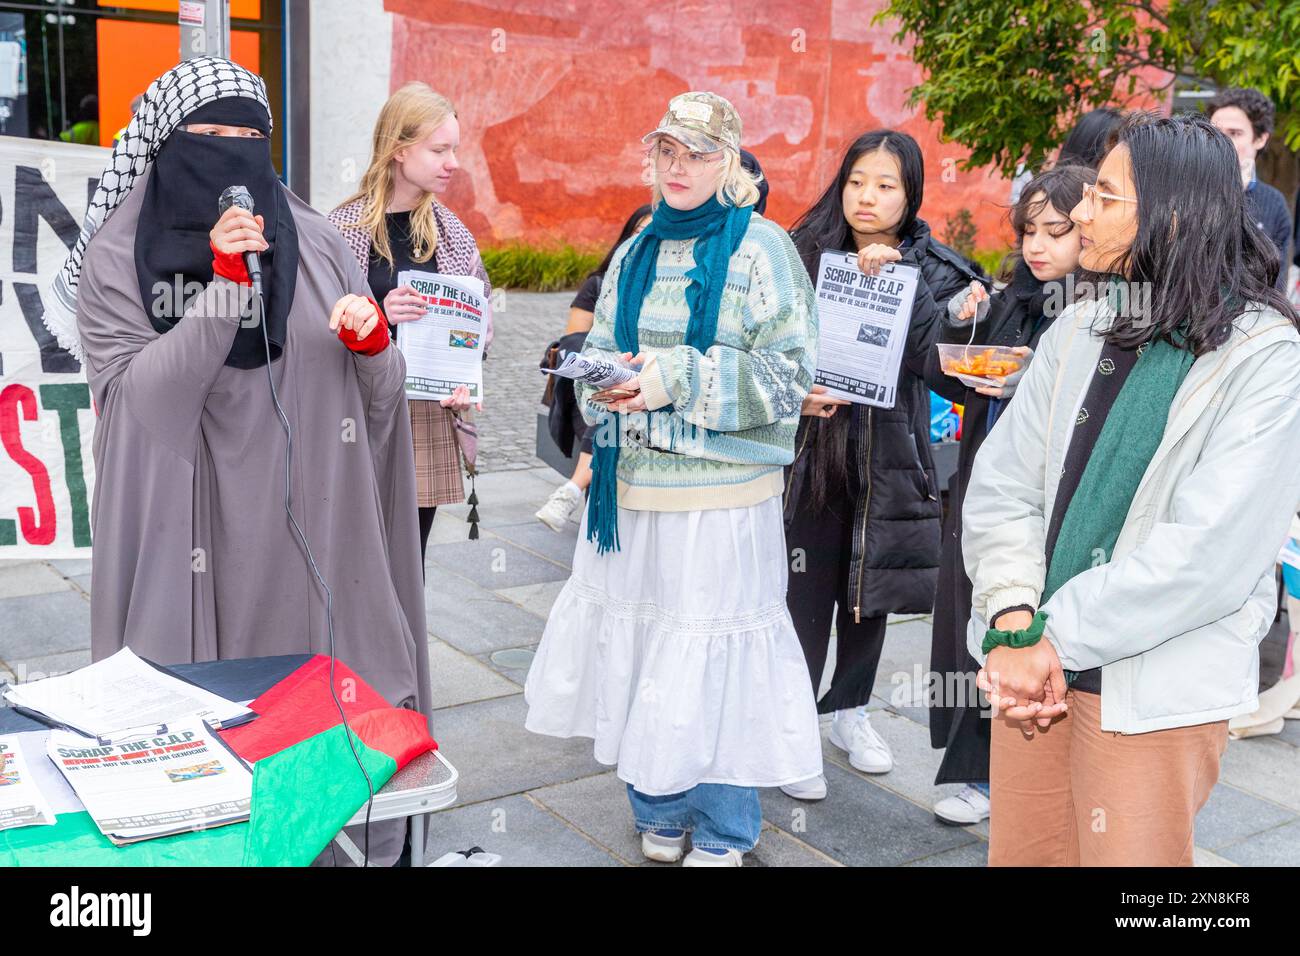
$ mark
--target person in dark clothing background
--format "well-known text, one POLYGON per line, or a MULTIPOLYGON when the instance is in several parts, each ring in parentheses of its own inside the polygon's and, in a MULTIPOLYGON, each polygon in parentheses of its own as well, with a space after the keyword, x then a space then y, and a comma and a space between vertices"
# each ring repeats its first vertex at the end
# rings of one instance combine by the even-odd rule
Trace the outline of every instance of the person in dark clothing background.
POLYGON ((974 678, 978 667, 965 646, 971 607, 971 584, 963 567, 961 541, 962 500, 977 451, 1012 396, 1039 340, 1065 305, 1069 288, 1062 280, 1074 273, 1081 289, 1086 279, 1077 273, 1081 247, 1078 229, 1068 215, 1082 197, 1084 186, 1096 180, 1094 169, 1075 165, 1057 166, 1031 180, 1010 213, 1016 243, 1001 272, 1009 284, 990 296, 979 283, 952 299, 939 334, 939 342, 1018 347, 1024 356, 1023 365, 999 387, 971 388, 941 370, 938 349, 931 349, 926 362, 926 383, 938 394, 965 407, 957 469, 950 481, 934 613, 930 669, 935 681, 928 704, 931 747, 945 750, 935 784, 966 783, 959 793, 936 802, 935 814, 943 823, 973 825, 988 817, 989 720, 975 692, 974 678))
MULTIPOLYGON (((596 427, 585 425, 575 398, 572 380, 549 375, 553 387, 549 426, 550 433, 565 454, 570 455, 575 438, 580 444, 579 460, 570 479, 553 492, 534 516, 558 533, 578 508, 591 481, 592 436, 596 427)), ((618 237, 596 269, 587 276, 570 305, 568 322, 564 334, 554 345, 560 350, 560 362, 568 352, 580 353, 593 324, 595 309, 605 275, 616 252, 624 243, 639 233, 650 220, 653 209, 647 204, 638 208, 625 222, 618 237)))
POLYGON ((1102 107, 1082 114, 1062 144, 1054 166, 1079 165, 1096 169, 1107 151, 1107 144, 1111 135, 1124 121, 1124 112, 1114 107, 1102 107))
POLYGON ((1207 103, 1207 113, 1212 124, 1229 138, 1235 148, 1241 169, 1248 213, 1259 228, 1271 239, 1279 254, 1279 266, 1274 285, 1285 292, 1291 259, 1292 223, 1286 200, 1277 188, 1258 180, 1256 173, 1256 157, 1264 149, 1274 128, 1275 108, 1271 100, 1257 89, 1231 88, 1220 92, 1207 103))
MULTIPOLYGON (((983 276, 962 256, 936 240, 917 214, 923 198, 924 168, 920 147, 908 134, 880 129, 859 136, 847 149, 835 180, 798 222, 791 235, 810 274, 815 277, 824 251, 858 250, 860 268, 873 273, 892 260, 920 268, 921 276, 914 300, 895 404, 892 408, 854 404, 837 414, 841 402, 817 385, 805 401, 794 461, 788 470, 785 508, 788 550, 794 558, 786 599, 805 654, 815 694, 819 690, 834 621, 837 635, 835 674, 830 689, 817 705, 820 713, 835 713, 830 741, 849 753, 850 764, 865 772, 884 773, 894 765, 890 748, 870 724, 866 709, 880 660, 888 613, 928 613, 932 608, 939 559, 941 504, 929 446, 930 414, 924 368, 949 299, 983 276)), ((798 799, 821 799, 827 793, 824 777, 781 788, 798 799)))

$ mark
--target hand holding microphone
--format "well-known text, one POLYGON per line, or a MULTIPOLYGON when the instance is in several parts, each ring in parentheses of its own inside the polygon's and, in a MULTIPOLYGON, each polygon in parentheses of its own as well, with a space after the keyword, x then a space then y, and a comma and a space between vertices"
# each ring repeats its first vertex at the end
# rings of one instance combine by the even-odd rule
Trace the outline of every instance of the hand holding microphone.
POLYGON ((233 185, 223 191, 218 200, 220 218, 210 233, 210 242, 215 253, 220 256, 241 255, 249 280, 260 295, 261 289, 261 267, 259 254, 270 247, 263 235, 264 221, 262 216, 253 214, 254 202, 245 186, 233 185))
POLYGON ((262 216, 253 214, 237 206, 231 206, 222 215, 210 233, 210 240, 214 248, 222 254, 240 254, 264 251, 270 247, 263 237, 264 220, 262 216))

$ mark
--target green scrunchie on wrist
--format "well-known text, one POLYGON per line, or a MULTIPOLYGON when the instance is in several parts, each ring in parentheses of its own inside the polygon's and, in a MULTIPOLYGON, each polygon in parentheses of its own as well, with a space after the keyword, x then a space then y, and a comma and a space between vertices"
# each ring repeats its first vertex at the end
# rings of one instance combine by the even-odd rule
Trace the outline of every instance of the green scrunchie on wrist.
POLYGON ((1034 616, 1030 626, 1020 630, 1013 631, 999 630, 990 627, 987 631, 982 644, 982 652, 987 655, 994 646, 1005 646, 1013 648, 1021 648, 1034 645, 1042 638, 1048 614, 1040 610, 1034 616))

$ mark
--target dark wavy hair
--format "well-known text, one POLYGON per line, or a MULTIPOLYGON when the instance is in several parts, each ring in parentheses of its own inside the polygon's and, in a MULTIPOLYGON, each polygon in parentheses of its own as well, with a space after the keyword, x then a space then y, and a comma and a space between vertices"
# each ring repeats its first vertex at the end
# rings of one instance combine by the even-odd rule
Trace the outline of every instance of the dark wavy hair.
MULTIPOLYGON (((909 134, 884 129, 866 132, 855 139, 846 150, 835 178, 814 204, 801 215, 791 232, 791 237, 808 272, 815 278, 821 254, 826 251, 850 251, 856 248, 843 207, 843 191, 855 164, 863 155, 884 149, 898 162, 905 201, 904 214, 897 228, 898 236, 909 235, 919 221, 917 215, 924 194, 924 165, 920 147, 909 134)), ((851 418, 851 408, 845 407, 830 418, 809 418, 804 439, 812 442, 809 481, 810 502, 813 511, 823 511, 834 494, 848 489, 847 445, 851 418)))
POLYGON ((896 230, 900 236, 907 235, 914 227, 924 194, 924 164, 920 147, 909 134, 888 129, 865 132, 850 144, 843 157, 836 177, 812 206, 799 217, 790 234, 809 273, 815 275, 820 255, 826 251, 850 251, 855 248, 850 227, 843 210, 843 191, 855 164, 863 155, 883 149, 894 157, 898 164, 906 203, 903 217, 896 230))
POLYGON ((1253 132, 1256 137, 1272 132, 1275 124, 1275 107, 1271 99, 1257 89, 1236 87, 1220 91, 1206 103, 1205 115, 1211 117, 1219 110, 1229 107, 1236 107, 1244 112, 1252 125, 1253 132))
MULTIPOLYGON (((1023 241, 1026 227, 1048 204, 1067 217, 1082 198, 1084 185, 1096 182, 1095 168, 1079 165, 1057 165, 1051 170, 1038 174, 1022 189, 1019 200, 1010 208, 1009 217, 1014 233, 1014 243, 1012 249, 1000 264, 998 279, 1008 282, 1023 261, 1023 241)), ((1072 221, 1070 229, 1077 228, 1072 221)))
POLYGON ((1202 355, 1226 343, 1236 317, 1260 304, 1272 307, 1300 327, 1300 317, 1274 284, 1281 261, 1276 248, 1247 212, 1237 157, 1232 142, 1201 113, 1180 113, 1168 118, 1139 113, 1117 132, 1116 144, 1127 147, 1137 199, 1137 233, 1129 249, 1108 270, 1122 283, 1150 290, 1150 305, 1139 314, 1122 314, 1103 333, 1109 341, 1129 349, 1159 338, 1202 355))

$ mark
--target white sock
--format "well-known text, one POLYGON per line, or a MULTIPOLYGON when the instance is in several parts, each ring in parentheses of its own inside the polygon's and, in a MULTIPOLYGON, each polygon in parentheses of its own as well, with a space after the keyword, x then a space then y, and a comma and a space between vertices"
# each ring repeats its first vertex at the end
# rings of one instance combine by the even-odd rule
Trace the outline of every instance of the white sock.
POLYGON ((564 488, 569 493, 571 497, 582 497, 582 491, 571 479, 565 483, 564 488))

